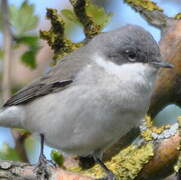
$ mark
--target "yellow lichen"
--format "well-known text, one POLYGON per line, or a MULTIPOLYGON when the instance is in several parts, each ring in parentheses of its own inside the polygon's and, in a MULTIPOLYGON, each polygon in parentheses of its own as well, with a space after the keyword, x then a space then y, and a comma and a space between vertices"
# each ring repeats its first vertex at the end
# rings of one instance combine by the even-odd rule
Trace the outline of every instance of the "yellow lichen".
POLYGON ((147 141, 153 140, 154 139, 152 135, 152 133, 160 134, 165 130, 170 128, 170 125, 164 125, 160 127, 156 127, 153 125, 153 121, 150 116, 145 116, 145 124, 147 128, 147 129, 141 132, 141 136, 147 141))
POLYGON ((50 19, 52 27, 48 30, 50 31, 40 31, 40 37, 43 39, 47 40, 47 41, 49 45, 54 51, 54 57, 52 58, 56 59, 61 58, 67 55, 76 49, 83 45, 83 43, 74 43, 65 37, 64 32, 65 31, 64 26, 65 25, 64 21, 61 16, 57 13, 57 10, 53 9, 47 9, 47 18, 50 19))
POLYGON ((96 24, 96 23, 91 16, 88 15, 86 8, 90 6, 91 3, 92 5, 92 2, 88 0, 70 0, 71 3, 74 9, 74 11, 78 19, 82 24, 84 28, 84 32, 87 38, 89 39, 96 35, 97 34, 99 34, 102 28, 100 25, 96 24))
MULTIPOLYGON (((180 152, 176 165, 174 167, 175 172, 178 173, 181 168, 181 141, 180 139, 180 144, 178 148, 178 149, 180 152)), ((177 122, 178 120, 179 128, 179 135, 181 138, 181 116, 179 116, 177 122)))
MULTIPOLYGON (((149 144, 146 144, 141 147, 137 147, 133 145, 131 145, 118 153, 117 155, 113 157, 111 161, 105 163, 108 168, 113 171, 113 172, 116 176, 117 180, 122 180, 135 179, 146 163, 148 163, 151 158, 152 158, 154 154, 153 145, 152 143, 147 143, 149 144)), ((99 165, 95 165, 93 168, 86 170, 83 171, 80 167, 74 167, 70 169, 69 170, 80 173, 84 175, 99 178, 105 176, 105 174, 102 169, 99 165)))
POLYGON ((149 141, 153 140, 152 131, 149 129, 147 129, 143 131, 142 130, 141 135, 144 139, 144 140, 149 141))
POLYGON ((146 10, 153 11, 153 10, 164 11, 158 6, 157 5, 157 4, 149 0, 126 0, 124 1, 133 6, 137 6, 142 8, 146 10))
POLYGON ((174 19, 179 20, 181 19, 181 13, 179 13, 175 15, 174 19))
MULTIPOLYGON (((40 31, 40 37, 48 42, 49 46, 54 50, 54 55, 53 59, 57 60, 55 59, 61 58, 67 55, 73 51, 80 47, 84 44, 84 42, 80 43, 74 43, 65 37, 65 23, 63 19, 60 14, 57 13, 57 10, 53 9, 47 9, 47 18, 50 20, 51 24, 51 28, 47 31, 40 31)), ((76 17, 82 24, 84 28, 84 32, 86 36, 87 39, 91 39, 95 35, 99 34, 102 29, 109 20, 111 16, 111 15, 106 13, 103 8, 99 7, 95 5, 89 0, 72 0, 70 1, 74 9, 74 14, 75 12, 76 17)))

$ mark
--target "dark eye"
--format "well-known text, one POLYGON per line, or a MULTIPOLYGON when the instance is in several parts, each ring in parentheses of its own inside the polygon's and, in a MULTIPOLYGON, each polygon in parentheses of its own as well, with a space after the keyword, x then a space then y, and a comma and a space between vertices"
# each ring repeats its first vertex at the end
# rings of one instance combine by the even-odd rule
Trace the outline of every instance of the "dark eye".
POLYGON ((136 53, 134 51, 126 50, 125 53, 127 56, 129 60, 129 61, 133 62, 136 61, 136 53))

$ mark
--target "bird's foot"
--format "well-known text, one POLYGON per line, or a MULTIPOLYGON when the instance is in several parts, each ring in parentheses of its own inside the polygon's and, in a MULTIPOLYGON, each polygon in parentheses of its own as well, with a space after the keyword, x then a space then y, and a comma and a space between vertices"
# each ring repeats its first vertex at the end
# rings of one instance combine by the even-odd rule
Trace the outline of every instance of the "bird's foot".
POLYGON ((40 180, 48 180, 50 176, 49 169, 51 167, 55 167, 53 168, 57 167, 56 164, 51 161, 46 159, 46 158, 42 153, 39 158, 39 161, 34 170, 37 176, 37 179, 40 180))
POLYGON ((97 179, 95 180, 116 180, 116 179, 115 175, 111 172, 109 172, 109 174, 105 177, 97 179))

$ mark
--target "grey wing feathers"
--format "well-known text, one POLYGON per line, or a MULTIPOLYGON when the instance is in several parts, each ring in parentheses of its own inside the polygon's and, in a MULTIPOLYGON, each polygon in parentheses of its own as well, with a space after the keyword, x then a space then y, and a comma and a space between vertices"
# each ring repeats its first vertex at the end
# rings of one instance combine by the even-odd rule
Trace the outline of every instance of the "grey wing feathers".
POLYGON ((77 73, 91 60, 87 58, 87 54, 86 51, 84 47, 82 47, 68 56, 62 59, 57 65, 53 67, 51 71, 32 83, 28 86, 19 91, 7 101, 4 105, 4 107, 9 106, 22 104, 27 103, 37 98, 38 97, 46 95, 50 93, 60 91, 64 89, 73 82, 74 79, 77 73))
POLYGON ((65 88, 65 87, 73 82, 72 80, 66 80, 64 81, 51 83, 49 84, 35 84, 28 87, 19 91, 16 95, 10 98, 3 106, 4 107, 15 105, 22 104, 24 104, 38 97, 46 95, 52 92, 56 89, 61 89, 65 88))

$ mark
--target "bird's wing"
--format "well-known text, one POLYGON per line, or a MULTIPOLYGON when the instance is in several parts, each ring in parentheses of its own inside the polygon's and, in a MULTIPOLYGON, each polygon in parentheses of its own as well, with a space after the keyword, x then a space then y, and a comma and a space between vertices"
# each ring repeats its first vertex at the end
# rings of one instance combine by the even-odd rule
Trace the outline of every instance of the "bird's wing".
POLYGON ((29 85, 19 91, 13 96, 9 99, 7 101, 3 106, 4 107, 15 105, 24 104, 30 102, 39 97, 44 96, 51 93, 64 90, 66 88, 71 85, 71 84, 74 80, 74 78, 83 66, 87 63, 88 59, 84 59, 83 57, 85 56, 81 55, 77 55, 77 53, 72 53, 72 55, 70 55, 61 60, 60 63, 53 67, 51 71, 40 78, 36 80, 29 85))
POLYGON ((73 80, 64 80, 66 81, 55 82, 47 84, 39 83, 30 85, 26 87, 18 92, 8 100, 7 101, 3 106, 4 107, 15 105, 17 105, 27 103, 35 99, 35 98, 43 96, 55 91, 58 89, 61 90, 65 89, 67 86, 73 82, 73 80))

